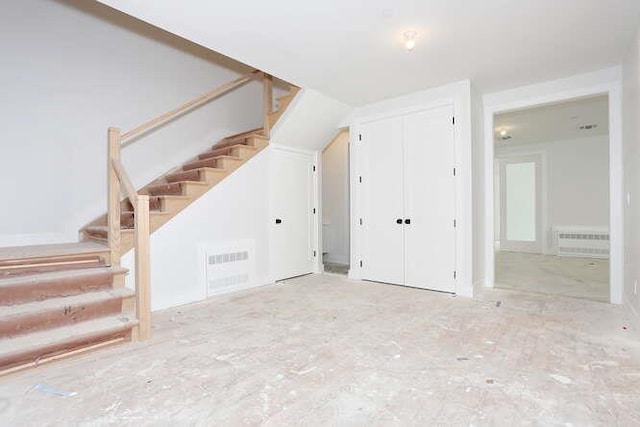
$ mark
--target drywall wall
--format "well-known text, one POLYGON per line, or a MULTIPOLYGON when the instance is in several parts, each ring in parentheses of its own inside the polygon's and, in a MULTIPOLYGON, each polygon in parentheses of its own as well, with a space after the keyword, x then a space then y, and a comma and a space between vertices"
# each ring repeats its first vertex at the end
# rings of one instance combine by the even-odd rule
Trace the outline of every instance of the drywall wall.
POLYGON ((622 67, 623 89, 623 109, 624 125, 623 132, 624 168, 624 182, 627 201, 625 209, 625 270, 624 301, 635 324, 635 330, 640 331, 640 267, 640 263, 636 260, 640 259, 640 119, 640 29, 630 46, 622 67))
MULTIPOLYGON (((594 136, 570 140, 554 141, 510 147, 500 146, 496 148, 495 153, 497 159, 530 154, 541 154, 544 160, 543 171, 546 182, 546 210, 546 224, 543 224, 543 242, 547 244, 542 249, 543 253, 551 254, 555 253, 552 231, 554 226, 585 226, 608 227, 609 221, 609 145, 608 136, 594 136)), ((495 228, 496 240, 499 240, 500 229, 495 228)))
POLYGON ((350 231, 349 222, 349 130, 342 130, 338 134, 322 152, 322 215, 323 261, 349 264, 349 235, 350 231))
MULTIPOLYGON (((239 245, 248 242, 254 248, 253 270, 247 283, 243 284, 242 288, 264 285, 271 282, 269 271, 269 148, 261 152, 166 224, 151 235, 151 282, 152 310, 156 310, 202 300, 207 297, 207 286, 204 279, 205 257, 202 251, 205 246, 221 247, 239 245)), ((122 265, 130 270, 126 284, 132 288, 135 273, 132 250, 122 258, 122 265)), ((226 288, 227 293, 240 288, 226 288)))
MULTIPOLYGON (((3 84, 3 101, 0 105, 3 131, 3 143, 0 170, 10 186, 3 192, 3 207, 0 211, 0 246, 75 241, 80 227, 106 211, 106 132, 110 125, 127 130, 217 86, 232 80, 250 70, 226 58, 95 2, 44 0, 23 0, 4 4, 0 16, 2 63, 0 74, 3 84)), ((170 169, 226 135, 254 128, 261 124, 262 93, 259 82, 253 82, 144 137, 123 151, 123 160, 135 183, 141 185, 170 169)))
MULTIPOLYGON (((457 272, 456 293, 463 296, 473 296, 473 248, 472 235, 473 231, 472 164, 471 81, 466 80, 363 106, 356 109, 343 121, 343 126, 350 126, 352 142, 358 138, 358 129, 362 120, 409 112, 418 109, 447 105, 454 105, 455 124, 456 202, 457 215, 456 252, 456 268, 457 272)), ((361 239, 356 219, 361 216, 361 202, 355 177, 360 174, 360 165, 358 144, 354 142, 351 146, 350 180, 351 208, 351 263, 350 278, 360 279, 359 272, 355 266, 359 263, 361 239)))
POLYGON ((609 186, 610 199, 609 224, 611 241, 610 256, 610 280, 611 302, 618 304, 622 302, 622 293, 624 278, 624 254, 623 249, 624 241, 622 135, 621 67, 614 67, 552 81, 543 82, 495 93, 483 95, 484 133, 483 143, 484 149, 484 163, 482 169, 484 176, 484 237, 485 285, 493 287, 494 279, 494 191, 493 186, 494 176, 494 138, 493 119, 495 114, 565 101, 582 97, 608 95, 609 103, 609 169, 610 173, 609 186))
POLYGON ((313 151, 320 151, 331 141, 339 127, 340 123, 353 108, 321 93, 316 90, 305 88, 298 93, 284 114, 272 129, 270 142, 275 144, 313 151))

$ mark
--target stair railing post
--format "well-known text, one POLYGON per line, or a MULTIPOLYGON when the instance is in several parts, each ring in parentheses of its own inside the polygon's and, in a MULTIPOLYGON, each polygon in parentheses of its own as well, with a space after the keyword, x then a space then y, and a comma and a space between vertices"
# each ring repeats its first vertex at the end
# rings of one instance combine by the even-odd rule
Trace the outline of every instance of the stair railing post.
POLYGON ((108 243, 110 254, 110 262, 112 266, 119 267, 121 255, 120 251, 121 245, 121 228, 120 220, 121 216, 120 201, 120 183, 114 167, 114 161, 120 161, 121 143, 120 128, 110 127, 108 130, 108 243))
POLYGON ((263 73, 263 98, 264 106, 263 115, 264 113, 263 131, 264 135, 268 138, 270 137, 270 119, 269 115, 273 109, 273 80, 272 76, 265 73, 263 73))
POLYGON ((136 312, 139 323, 138 330, 138 338, 142 340, 150 339, 151 334, 150 286, 150 264, 149 266, 150 252, 149 246, 150 240, 149 195, 137 195, 135 203, 135 210, 134 214, 135 224, 135 268, 136 290, 136 312))

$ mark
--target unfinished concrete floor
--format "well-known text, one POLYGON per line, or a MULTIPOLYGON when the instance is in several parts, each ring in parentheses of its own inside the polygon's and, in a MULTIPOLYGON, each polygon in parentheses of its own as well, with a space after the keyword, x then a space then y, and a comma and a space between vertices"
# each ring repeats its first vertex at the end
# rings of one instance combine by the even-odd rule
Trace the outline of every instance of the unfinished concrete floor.
POLYGON ((192 425, 212 426, 271 425, 343 426, 514 425, 640 425, 640 344, 629 329, 621 307, 591 301, 501 290, 482 290, 477 300, 409 288, 364 282, 352 282, 338 276, 316 275, 200 303, 154 313, 154 337, 148 342, 123 345, 0 379, 0 425, 13 426, 49 425, 192 425), (36 389, 38 383, 78 394, 65 398, 36 389))
POLYGON ((551 295, 560 295, 606 302, 610 301, 609 280, 609 259, 604 259, 569 257, 511 252, 497 252, 495 269, 496 275, 496 287, 501 288, 543 293, 551 295))

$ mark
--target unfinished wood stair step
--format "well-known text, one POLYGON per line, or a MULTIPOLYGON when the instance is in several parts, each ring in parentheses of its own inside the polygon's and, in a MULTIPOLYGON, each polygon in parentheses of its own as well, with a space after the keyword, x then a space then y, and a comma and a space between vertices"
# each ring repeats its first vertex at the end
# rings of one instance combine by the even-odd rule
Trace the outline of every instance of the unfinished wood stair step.
POLYGON ((224 139, 213 146, 213 149, 218 149, 238 145, 245 145, 255 147, 260 147, 268 144, 269 139, 263 135, 255 134, 250 134, 252 135, 245 136, 241 139, 235 139, 227 140, 229 139, 224 139))
MULTIPOLYGON (((102 225, 95 225, 93 226, 89 226, 85 227, 84 231, 90 236, 106 240, 108 236, 108 226, 102 225)), ((121 229, 121 235, 123 238, 128 235, 133 236, 134 231, 131 229, 121 229)))
POLYGON ((0 306, 0 336, 5 337, 15 336, 72 324, 97 318, 119 314, 122 309, 123 300, 134 297, 135 292, 125 287, 114 289, 106 289, 69 296, 51 298, 41 301, 35 301, 9 306, 0 306))
POLYGON ((263 135, 263 128, 256 128, 251 130, 227 136, 221 141, 230 142, 234 142, 232 141, 240 142, 245 140, 248 136, 259 135, 263 135))
MULTIPOLYGON (((162 209, 162 202, 160 196, 149 196, 149 207, 150 211, 158 211, 162 209)), ((121 211, 133 211, 134 207, 132 203, 127 199, 123 200, 121 204, 121 211)))
POLYGON ((0 265, 5 265, 13 261, 21 264, 25 260, 41 259, 51 257, 74 257, 79 255, 96 254, 101 255, 109 252, 108 246, 92 242, 75 242, 71 243, 36 245, 24 246, 4 247, 0 248, 0 265))
POLYGON ((216 183, 226 175, 228 171, 224 169, 204 167, 206 168, 192 169, 185 171, 177 172, 167 176, 165 179, 170 183, 184 181, 195 181, 206 182, 211 184, 216 183))
POLYGON ((70 325, 9 338, 0 339, 0 374, 10 372, 22 367, 33 366, 71 353, 97 346, 103 343, 109 343, 125 340, 132 330, 138 323, 133 313, 123 313, 117 315, 81 322, 70 325))
POLYGON ((205 168, 232 169, 237 167, 243 163, 243 160, 239 158, 231 156, 216 156, 216 157, 190 162, 182 166, 182 170, 186 171, 194 169, 205 168))
POLYGON ((51 298, 76 295, 81 293, 111 288, 114 276, 127 274, 127 270, 123 268, 101 267, 72 270, 66 270, 0 279, 0 305, 11 305, 31 301, 37 301, 51 298))
POLYGON ((81 269, 105 266, 107 263, 105 257, 100 255, 84 254, 74 256, 70 255, 34 258, 22 260, 15 260, 0 262, 0 278, 16 277, 40 273, 65 270, 81 269))
MULTIPOLYGON (((121 228, 128 229, 133 229, 135 226, 135 213, 131 211, 132 212, 121 212, 121 228)), ((159 221, 161 222, 167 219, 162 217, 169 216, 169 213, 161 211, 149 211, 150 222, 152 224, 159 221)))
POLYGON ((166 195, 176 195, 189 196, 198 193, 204 187, 208 187, 208 183, 197 181, 181 181, 179 182, 156 185, 148 188, 149 193, 155 195, 159 194, 166 195))

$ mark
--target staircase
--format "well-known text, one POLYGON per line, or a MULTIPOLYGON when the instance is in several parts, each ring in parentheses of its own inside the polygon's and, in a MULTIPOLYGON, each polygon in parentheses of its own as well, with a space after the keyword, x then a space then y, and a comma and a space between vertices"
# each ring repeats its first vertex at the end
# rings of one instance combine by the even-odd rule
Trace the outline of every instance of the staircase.
POLYGON ((147 338, 150 332, 149 288, 148 277, 148 235, 159 228, 269 145, 269 132, 300 89, 290 84, 289 93, 276 99, 276 108, 272 108, 271 77, 264 74, 265 106, 263 127, 227 137, 204 152, 138 190, 133 187, 119 160, 119 152, 126 136, 143 131, 229 91, 255 78, 255 72, 210 92, 135 129, 113 143, 110 129, 110 194, 109 213, 91 222, 80 230, 81 241, 77 243, 0 248, 0 375, 120 342, 147 338), (127 270, 120 267, 119 257, 134 248, 136 256, 136 291, 124 287, 127 270), (125 188, 128 197, 121 198, 120 186, 125 188))
MULTIPOLYGON (((141 189, 138 193, 149 195, 150 221, 150 228, 151 232, 155 231, 200 197, 258 153, 268 145, 268 139, 261 134, 262 128, 240 134, 227 137, 207 151, 176 169, 169 172, 141 189)), ((121 230, 121 252, 126 253, 134 247, 135 215, 132 202, 127 198, 121 202, 121 212, 120 216, 121 230)), ((81 232, 85 239, 106 244, 108 235, 108 219, 106 214, 84 227, 81 232)))

